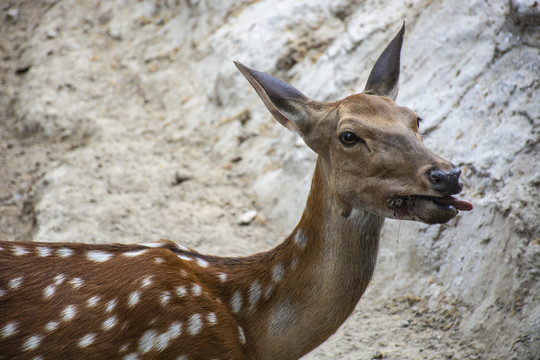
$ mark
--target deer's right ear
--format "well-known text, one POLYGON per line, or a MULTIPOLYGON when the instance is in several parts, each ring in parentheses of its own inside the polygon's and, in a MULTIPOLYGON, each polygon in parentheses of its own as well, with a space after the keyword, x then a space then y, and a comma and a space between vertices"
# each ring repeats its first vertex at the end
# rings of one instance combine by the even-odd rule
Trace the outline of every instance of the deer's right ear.
POLYGON ((303 137, 309 130, 308 115, 308 107, 311 100, 295 88, 281 80, 261 72, 251 69, 236 61, 235 65, 251 84, 275 119, 279 121, 284 126, 291 131, 296 133, 303 137))

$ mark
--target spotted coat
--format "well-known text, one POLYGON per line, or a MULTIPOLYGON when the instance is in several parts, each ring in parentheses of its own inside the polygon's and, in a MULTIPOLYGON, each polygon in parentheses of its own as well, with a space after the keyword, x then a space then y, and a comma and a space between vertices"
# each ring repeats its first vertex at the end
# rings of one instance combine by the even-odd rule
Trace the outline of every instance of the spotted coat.
MULTIPOLYGON (((0 359, 58 359, 62 358, 99 359, 176 359, 189 354, 189 359, 207 359, 209 355, 221 359, 235 358, 232 354, 242 354, 246 335, 224 303, 198 276, 201 266, 208 266, 207 260, 194 252, 179 249, 173 242, 164 242, 135 245, 103 245, 44 243, 18 243, 0 242, 0 359)), ((219 273, 215 273, 215 283, 222 283, 219 273)))

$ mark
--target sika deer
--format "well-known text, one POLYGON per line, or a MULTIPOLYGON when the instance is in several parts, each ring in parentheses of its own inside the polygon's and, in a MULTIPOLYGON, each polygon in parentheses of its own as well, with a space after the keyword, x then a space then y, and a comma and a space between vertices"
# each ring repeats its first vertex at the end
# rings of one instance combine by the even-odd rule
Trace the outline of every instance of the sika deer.
POLYGON ((236 63, 276 119, 287 128, 299 134, 318 155, 310 193, 300 222, 287 239, 273 250, 242 258, 224 258, 202 255, 169 241, 131 245, 96 245, 65 243, 0 243, 0 358, 37 359, 297 359, 325 341, 350 315, 371 279, 377 257, 380 231, 385 217, 420 221, 430 224, 448 222, 461 210, 470 211, 473 205, 450 196, 460 192, 459 170, 424 146, 418 131, 418 116, 410 109, 395 105, 404 26, 376 62, 363 92, 332 103, 313 101, 283 81, 236 63))

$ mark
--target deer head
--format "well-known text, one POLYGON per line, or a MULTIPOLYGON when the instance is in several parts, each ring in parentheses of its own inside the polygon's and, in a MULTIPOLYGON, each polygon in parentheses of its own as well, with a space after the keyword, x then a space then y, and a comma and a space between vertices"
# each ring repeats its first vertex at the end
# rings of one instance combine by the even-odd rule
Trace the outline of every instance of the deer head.
POLYGON ((413 110, 396 104, 400 67, 400 55, 405 29, 404 25, 379 57, 370 74, 364 91, 335 102, 323 102, 310 99, 292 86, 283 81, 235 62, 237 67, 252 85, 270 112, 283 126, 301 136, 306 144, 319 155, 321 171, 328 184, 331 194, 339 202, 342 213, 346 216, 356 207, 383 217, 410 220, 418 220, 429 224, 446 222, 455 217, 459 210, 468 211, 473 209, 471 204, 451 196, 460 192, 463 186, 459 180, 461 171, 448 161, 439 156, 425 146, 419 133, 419 117, 413 110))

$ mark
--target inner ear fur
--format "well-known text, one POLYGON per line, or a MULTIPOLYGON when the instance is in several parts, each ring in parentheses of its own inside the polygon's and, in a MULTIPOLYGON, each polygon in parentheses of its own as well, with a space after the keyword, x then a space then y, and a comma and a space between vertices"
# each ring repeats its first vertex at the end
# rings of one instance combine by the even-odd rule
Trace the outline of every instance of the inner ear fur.
POLYGON ((310 109, 315 102, 306 96, 298 90, 284 81, 264 73, 251 69, 236 61, 235 65, 251 84, 263 102, 275 119, 288 129, 298 134, 303 137, 308 133, 311 127, 309 123, 310 115, 310 109))

